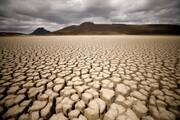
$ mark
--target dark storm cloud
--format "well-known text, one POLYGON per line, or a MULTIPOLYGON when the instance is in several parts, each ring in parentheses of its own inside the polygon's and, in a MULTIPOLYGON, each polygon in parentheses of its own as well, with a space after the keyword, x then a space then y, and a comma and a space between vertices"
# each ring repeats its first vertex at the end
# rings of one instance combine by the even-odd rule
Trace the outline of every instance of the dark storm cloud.
POLYGON ((159 23, 180 24, 180 16, 179 18, 180 10, 180 0, 127 0, 69 0, 0 0, 0 31, 9 31, 26 32, 30 32, 38 27, 44 27, 50 30, 55 30, 67 25, 72 24, 78 24, 85 21, 91 21, 99 23, 136 23, 140 24, 151 23, 159 23))
POLYGON ((0 0, 0 4, 4 4, 3 5, 8 3, 10 1, 8 0, 0 0))

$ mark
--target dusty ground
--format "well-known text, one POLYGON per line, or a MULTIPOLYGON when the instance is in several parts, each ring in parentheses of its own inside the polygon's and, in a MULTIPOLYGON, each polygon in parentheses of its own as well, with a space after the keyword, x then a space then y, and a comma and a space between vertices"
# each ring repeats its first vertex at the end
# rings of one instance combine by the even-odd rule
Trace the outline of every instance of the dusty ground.
POLYGON ((0 42, 0 119, 37 120, 49 119, 52 120, 64 120, 68 119, 73 120, 146 120, 176 120, 180 114, 180 63, 179 59, 180 55, 180 37, 164 36, 75 36, 55 37, 1 37, 0 42))

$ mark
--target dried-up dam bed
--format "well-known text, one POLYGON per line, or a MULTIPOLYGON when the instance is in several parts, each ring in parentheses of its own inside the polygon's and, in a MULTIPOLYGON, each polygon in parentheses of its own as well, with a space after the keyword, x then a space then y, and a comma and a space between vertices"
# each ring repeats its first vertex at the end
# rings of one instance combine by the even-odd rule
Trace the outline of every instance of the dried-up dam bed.
POLYGON ((0 119, 8 120, 44 120, 48 119, 53 120, 140 120, 174 120, 179 119, 180 115, 180 42, 180 37, 172 36, 129 36, 123 35, 121 36, 57 36, 1 37, 0 40, 0 119))

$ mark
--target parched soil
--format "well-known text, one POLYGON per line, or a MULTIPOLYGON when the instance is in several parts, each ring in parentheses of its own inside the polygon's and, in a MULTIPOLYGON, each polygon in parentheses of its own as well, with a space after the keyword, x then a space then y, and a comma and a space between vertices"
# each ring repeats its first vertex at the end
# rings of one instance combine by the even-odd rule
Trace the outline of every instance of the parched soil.
POLYGON ((0 37, 0 119, 5 120, 65 120, 175 120, 180 119, 180 37, 172 36, 127 36, 124 35, 120 36, 53 36, 9 37, 0 37))

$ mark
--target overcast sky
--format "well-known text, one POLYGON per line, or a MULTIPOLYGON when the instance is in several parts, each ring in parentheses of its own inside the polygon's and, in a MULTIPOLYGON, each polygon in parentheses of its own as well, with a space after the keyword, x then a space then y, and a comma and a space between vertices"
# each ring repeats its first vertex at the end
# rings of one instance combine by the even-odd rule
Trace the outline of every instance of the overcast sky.
POLYGON ((85 21, 91 21, 95 23, 115 23, 138 24, 147 24, 151 23, 158 24, 156 23, 165 24, 180 24, 180 0, 0 0, 0 31, 8 31, 23 32, 27 33, 31 32, 38 27, 44 27, 49 30, 52 31, 56 30, 68 25, 74 24, 78 24, 85 21))

